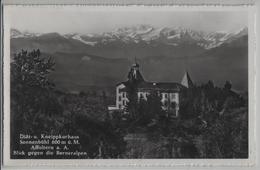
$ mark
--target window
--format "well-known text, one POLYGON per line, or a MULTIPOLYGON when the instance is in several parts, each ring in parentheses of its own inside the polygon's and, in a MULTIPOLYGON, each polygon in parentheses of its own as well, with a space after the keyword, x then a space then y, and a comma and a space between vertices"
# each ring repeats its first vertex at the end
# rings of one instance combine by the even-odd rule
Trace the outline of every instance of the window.
POLYGON ((176 103, 175 102, 171 102, 171 106, 174 110, 176 107, 176 103))
POLYGON ((118 96, 118 100, 121 101, 121 96, 118 96))
POLYGON ((140 93, 140 98, 143 99, 144 97, 143 93, 140 93))
POLYGON ((165 97, 166 98, 168 98, 168 94, 166 92, 165 97))

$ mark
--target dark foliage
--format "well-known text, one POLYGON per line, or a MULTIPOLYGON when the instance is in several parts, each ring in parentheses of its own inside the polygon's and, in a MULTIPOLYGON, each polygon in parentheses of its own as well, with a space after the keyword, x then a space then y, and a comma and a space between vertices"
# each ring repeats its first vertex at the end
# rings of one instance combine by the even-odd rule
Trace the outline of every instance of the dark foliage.
MULTIPOLYGON (((35 50, 31 52, 23 51, 13 56, 11 64, 11 150, 19 150, 30 151, 30 145, 19 145, 19 138, 20 134, 38 135, 42 134, 54 135, 65 134, 78 135, 80 138, 80 145, 73 146, 71 149, 87 152, 89 155, 82 157, 72 157, 75 158, 117 158, 121 157, 123 151, 124 145, 123 139, 120 133, 111 123, 107 121, 106 98, 105 91, 100 96, 94 91, 89 94, 83 92, 79 94, 68 94, 55 90, 55 86, 49 79, 48 75, 54 68, 54 62, 51 57, 47 58, 41 56, 40 50, 35 50)), ((27 158, 27 156, 15 156, 11 154, 11 158, 27 158)), ((32 157, 35 158, 47 158, 46 157, 32 157)), ((62 157, 54 157, 57 158, 64 158, 62 157)))
POLYGON ((130 133, 139 133, 146 134, 146 139, 149 141, 144 142, 143 145, 151 145, 149 150, 145 150, 142 146, 136 147, 136 150, 143 151, 138 156, 155 157, 159 154, 167 158, 248 158, 248 112, 246 102, 244 98, 231 90, 231 83, 227 82, 226 83, 223 88, 216 87, 212 81, 209 81, 208 83, 188 89, 184 89, 181 93, 181 101, 179 117, 174 118, 161 109, 160 98, 153 94, 145 101, 141 99, 138 103, 138 108, 139 121, 133 121, 128 124, 132 127, 130 133), (152 152, 153 148, 160 148, 156 153, 152 152), (149 142, 153 142, 152 146, 149 142))

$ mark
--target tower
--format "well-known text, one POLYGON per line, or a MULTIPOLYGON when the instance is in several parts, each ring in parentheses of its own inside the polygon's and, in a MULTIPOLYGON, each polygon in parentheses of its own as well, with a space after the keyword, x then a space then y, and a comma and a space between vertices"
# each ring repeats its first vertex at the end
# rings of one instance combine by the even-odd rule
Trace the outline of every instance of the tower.
POLYGON ((181 84, 186 87, 189 88, 193 87, 193 83, 187 71, 186 71, 182 79, 181 84))
POLYGON ((128 74, 128 80, 129 82, 133 82, 137 83, 145 81, 144 80, 144 79, 139 70, 139 64, 135 61, 136 62, 132 65, 130 70, 128 74))

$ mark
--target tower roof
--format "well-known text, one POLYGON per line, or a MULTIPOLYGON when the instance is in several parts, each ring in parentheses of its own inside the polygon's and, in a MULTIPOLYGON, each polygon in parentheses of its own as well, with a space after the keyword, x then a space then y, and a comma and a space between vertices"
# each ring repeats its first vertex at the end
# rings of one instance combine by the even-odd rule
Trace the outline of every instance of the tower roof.
POLYGON ((140 82, 144 81, 144 79, 142 75, 139 70, 139 65, 136 61, 132 66, 128 74, 128 80, 132 82, 140 82))
POLYGON ((193 83, 187 71, 186 71, 181 82, 182 85, 188 88, 189 88, 193 86, 193 83))

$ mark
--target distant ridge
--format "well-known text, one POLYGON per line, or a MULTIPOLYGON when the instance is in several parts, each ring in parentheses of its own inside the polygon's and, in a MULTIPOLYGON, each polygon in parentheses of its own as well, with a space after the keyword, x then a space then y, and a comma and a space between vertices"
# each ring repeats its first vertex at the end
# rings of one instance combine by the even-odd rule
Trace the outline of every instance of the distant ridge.
POLYGON ((125 44, 135 44, 142 43, 154 45, 163 44, 173 46, 178 46, 186 43, 190 44, 194 44, 203 48, 208 49, 216 47, 226 42, 229 42, 235 39, 248 34, 248 30, 247 27, 242 28, 237 31, 233 32, 215 31, 217 32, 209 32, 198 31, 190 29, 179 27, 170 28, 168 27, 157 28, 147 25, 138 25, 136 26, 119 28, 111 32, 106 32, 98 34, 80 34, 76 33, 66 34, 62 35, 57 33, 50 33, 44 34, 36 33, 22 32, 16 29, 11 29, 11 39, 21 38, 44 37, 53 35, 54 36, 59 36, 63 37, 67 39, 72 39, 80 42, 87 46, 96 46, 105 45, 111 43, 119 42, 125 44))

